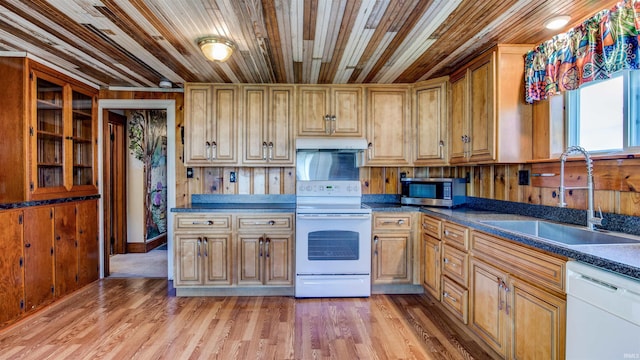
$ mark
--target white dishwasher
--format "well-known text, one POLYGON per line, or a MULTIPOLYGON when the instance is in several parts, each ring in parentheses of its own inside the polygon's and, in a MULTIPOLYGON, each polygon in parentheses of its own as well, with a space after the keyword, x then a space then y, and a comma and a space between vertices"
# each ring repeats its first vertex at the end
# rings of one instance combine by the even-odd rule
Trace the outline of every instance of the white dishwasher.
POLYGON ((567 303, 566 356, 567 360, 583 360, 592 359, 596 360, 613 359, 640 359, 640 281, 576 261, 569 261, 566 266, 567 272, 567 303))

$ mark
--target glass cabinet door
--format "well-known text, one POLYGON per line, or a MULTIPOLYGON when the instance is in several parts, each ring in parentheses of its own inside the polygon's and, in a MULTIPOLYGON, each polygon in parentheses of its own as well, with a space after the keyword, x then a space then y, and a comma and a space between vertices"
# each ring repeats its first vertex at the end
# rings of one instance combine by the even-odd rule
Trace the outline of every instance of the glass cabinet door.
POLYGON ((92 115, 93 111, 92 102, 92 97, 76 91, 72 91, 72 120, 73 164, 73 186, 93 185, 93 140, 92 115))
POLYGON ((37 128, 36 132, 37 144, 37 184, 38 188, 52 188, 64 186, 64 171, 63 167, 64 159, 64 153, 63 149, 64 141, 63 86, 38 77, 37 82, 37 95, 36 114, 37 128))

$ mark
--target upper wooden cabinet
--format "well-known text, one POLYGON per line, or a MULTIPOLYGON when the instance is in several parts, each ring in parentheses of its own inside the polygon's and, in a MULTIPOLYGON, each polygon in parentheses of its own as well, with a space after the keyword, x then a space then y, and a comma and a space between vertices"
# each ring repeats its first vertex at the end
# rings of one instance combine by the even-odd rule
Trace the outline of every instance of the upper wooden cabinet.
POLYGON ((294 86, 276 86, 256 85, 243 87, 242 111, 244 120, 243 147, 243 155, 242 164, 250 166, 293 166, 295 157, 293 133, 294 109, 294 86))
POLYGON ((532 155, 532 107, 524 101, 524 55, 533 45, 498 45, 451 75, 451 137, 450 160, 451 164, 468 162, 479 163, 510 163, 530 160, 532 155))
POLYGON ((238 163, 238 125, 239 121, 238 112, 238 86, 219 84, 186 83, 185 89, 185 164, 193 166, 205 166, 218 164, 233 165, 238 163))
POLYGON ((367 136, 369 145, 366 166, 403 166, 411 164, 410 145, 411 134, 410 129, 411 119, 409 86, 373 86, 367 88, 366 94, 367 102, 366 118, 367 136))
POLYGON ((1 58, 0 63, 0 72, 7 85, 0 90, 0 105, 3 109, 0 119, 0 131, 3 135, 3 150, 0 154, 0 164, 3 168, 12 170, 0 175, 0 202, 14 202, 96 194, 97 144, 97 90, 53 70, 25 58, 1 58))
POLYGON ((448 121, 448 77, 443 77, 416 84, 414 88, 413 112, 413 166, 422 166, 443 165, 448 163, 448 157, 447 150, 449 146, 448 121))
POLYGON ((331 86, 298 86, 298 111, 297 136, 330 136, 363 137, 363 100, 362 87, 344 86, 337 85, 331 86))

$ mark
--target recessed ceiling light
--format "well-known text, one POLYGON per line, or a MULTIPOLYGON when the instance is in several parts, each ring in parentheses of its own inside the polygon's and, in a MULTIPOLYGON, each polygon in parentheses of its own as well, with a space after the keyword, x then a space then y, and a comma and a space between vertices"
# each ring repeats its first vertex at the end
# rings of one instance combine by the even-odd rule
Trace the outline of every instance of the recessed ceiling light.
POLYGON ((544 26, 548 29, 556 30, 561 28, 565 26, 569 21, 571 16, 563 15, 562 16, 558 16, 551 18, 546 21, 545 20, 544 26))

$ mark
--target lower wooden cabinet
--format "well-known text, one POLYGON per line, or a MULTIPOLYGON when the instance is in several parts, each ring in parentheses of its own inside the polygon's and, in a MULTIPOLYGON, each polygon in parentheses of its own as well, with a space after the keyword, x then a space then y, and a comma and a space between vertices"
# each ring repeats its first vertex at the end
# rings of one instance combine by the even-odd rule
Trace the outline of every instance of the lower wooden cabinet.
POLYGON ((412 217, 410 213, 374 213, 373 219, 372 242, 372 284, 410 284, 412 281, 413 259, 413 243, 412 238, 413 234, 412 217))
POLYGON ((200 214, 177 214, 175 224, 175 274, 174 279, 176 288, 221 288, 261 286, 278 286, 289 287, 293 286, 293 214, 232 214, 202 213, 200 214))
POLYGON ((25 284, 25 310, 31 310, 54 299, 54 253, 53 242, 54 236, 53 207, 48 207, 43 207, 24 208, 24 254, 25 258, 24 262, 25 284))
POLYGON ((185 234, 177 235, 175 239, 175 254, 176 264, 175 285, 230 285, 232 280, 231 263, 231 234, 204 233, 195 235, 185 234))
POLYGON ((20 316, 24 307, 24 297, 23 293, 24 287, 23 264, 22 250, 23 248, 23 215, 22 210, 0 211, 0 270, 2 275, 0 277, 0 325, 5 323, 20 316))
POLYGON ((423 267, 423 286, 432 296, 438 300, 441 300, 441 264, 440 266, 442 249, 441 241, 430 236, 423 232, 422 239, 423 237, 422 245, 424 262, 423 267))
POLYGON ((434 295, 451 314, 470 329, 477 337, 491 348, 501 357, 507 359, 563 359, 565 350, 566 309, 565 270, 566 259, 525 246, 521 244, 446 221, 442 221, 441 268, 436 270, 430 265, 438 255, 436 251, 440 242, 430 234, 438 235, 438 224, 430 218, 431 226, 423 226, 423 286, 432 296, 437 286, 433 278, 440 274, 440 297, 434 295))
POLYGON ((86 200, 77 202, 66 202, 59 204, 28 207, 17 210, 0 210, 0 265, 2 272, 0 279, 0 326, 16 320, 25 314, 66 295, 99 278, 98 200, 86 200))

